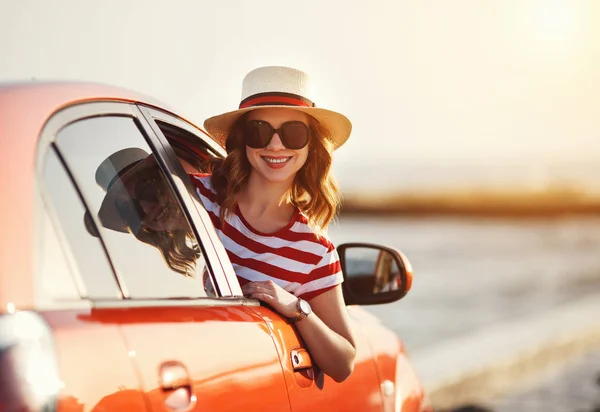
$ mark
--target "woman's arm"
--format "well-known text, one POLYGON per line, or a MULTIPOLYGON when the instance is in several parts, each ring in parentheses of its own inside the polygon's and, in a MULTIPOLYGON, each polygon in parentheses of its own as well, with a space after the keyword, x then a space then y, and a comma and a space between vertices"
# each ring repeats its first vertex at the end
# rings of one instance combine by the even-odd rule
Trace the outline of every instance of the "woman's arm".
POLYGON ((348 378, 353 371, 356 352, 355 342, 351 330, 349 317, 344 302, 340 284, 319 295, 308 301, 311 306, 313 313, 303 320, 296 323, 297 327, 301 334, 315 363, 328 375, 332 377, 336 382, 341 382, 348 378))
MULTIPOLYGON (((333 288, 309 300, 313 313, 304 319, 296 323, 298 329, 312 358, 322 371, 337 382, 341 382, 348 378, 353 371, 356 352, 355 343, 351 330, 349 318, 345 307, 340 284, 333 288)), ((259 282, 250 282, 242 287, 244 295, 264 301, 284 317, 291 318, 297 316, 296 297, 271 281, 263 281, 259 282)))

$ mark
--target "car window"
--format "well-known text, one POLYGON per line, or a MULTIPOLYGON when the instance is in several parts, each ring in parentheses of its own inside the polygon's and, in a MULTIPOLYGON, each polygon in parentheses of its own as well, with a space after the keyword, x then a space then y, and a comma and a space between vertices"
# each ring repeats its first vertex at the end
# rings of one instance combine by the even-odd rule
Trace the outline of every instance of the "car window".
POLYGON ((176 126, 160 120, 154 119, 160 130, 170 144, 186 172, 191 173, 204 172, 208 171, 208 165, 207 160, 220 156, 215 152, 202 140, 197 136, 187 131, 176 126))
POLYGON ((65 273, 70 274, 63 268, 67 267, 64 256, 56 250, 65 247, 76 272, 80 276, 83 287, 81 293, 84 297, 95 299, 116 299, 122 297, 117 283, 101 242, 97 237, 90 236, 84 225, 83 217, 86 209, 70 178, 54 150, 50 150, 46 156, 43 169, 42 182, 50 203, 50 207, 69 245, 59 241, 56 234, 52 232, 50 225, 45 225, 44 262, 40 267, 44 269, 41 284, 50 291, 75 285, 73 278, 66 278, 65 273))
POLYGON ((52 221, 46 210, 42 208, 36 227, 37 234, 36 239, 37 243, 36 248, 35 274, 36 278, 34 283, 36 296, 36 305, 44 307, 52 306, 61 301, 71 301, 81 299, 81 295, 76 285, 73 275, 73 268, 70 263, 59 236, 52 223, 52 221))
POLYGON ((103 116, 78 121, 65 127, 57 134, 56 143, 88 207, 89 215, 76 217, 82 221, 86 220, 97 228, 97 233, 90 231, 89 236, 99 236, 104 243, 116 272, 121 280, 124 296, 135 299, 172 298, 193 298, 214 296, 215 292, 201 248, 178 198, 163 170, 159 160, 154 154, 135 120, 129 117, 103 116))

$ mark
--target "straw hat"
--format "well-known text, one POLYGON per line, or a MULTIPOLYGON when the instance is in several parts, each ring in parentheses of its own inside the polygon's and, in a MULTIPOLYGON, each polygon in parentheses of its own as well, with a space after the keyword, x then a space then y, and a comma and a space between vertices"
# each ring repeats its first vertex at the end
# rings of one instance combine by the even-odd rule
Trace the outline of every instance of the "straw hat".
POLYGON ((137 228, 129 228, 122 218, 115 204, 116 196, 121 193, 126 193, 125 185, 136 172, 147 166, 155 165, 154 156, 149 155, 146 151, 140 148, 126 148, 112 154, 99 165, 96 172, 95 177, 97 183, 106 193, 101 205, 98 215, 103 226, 116 231, 126 233, 130 230, 134 230, 137 228))
POLYGON ((277 108, 286 107, 306 113, 314 118, 329 131, 335 149, 339 148, 350 136, 352 125, 348 118, 337 112, 316 107, 309 75, 302 71, 288 67, 276 66, 267 66, 255 69, 246 75, 243 81, 241 100, 238 110, 232 111, 209 118, 204 123, 204 127, 218 143, 224 146, 232 126, 239 117, 250 111, 262 108, 277 108))

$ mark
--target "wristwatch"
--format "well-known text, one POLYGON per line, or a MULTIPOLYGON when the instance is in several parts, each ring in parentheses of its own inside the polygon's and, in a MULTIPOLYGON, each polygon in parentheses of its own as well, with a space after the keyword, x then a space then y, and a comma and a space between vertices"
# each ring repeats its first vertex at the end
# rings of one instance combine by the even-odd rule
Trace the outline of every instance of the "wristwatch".
POLYGON ((313 312, 312 311, 310 304, 306 301, 300 298, 298 298, 296 305, 299 314, 289 320, 293 323, 295 323, 304 319, 313 312))

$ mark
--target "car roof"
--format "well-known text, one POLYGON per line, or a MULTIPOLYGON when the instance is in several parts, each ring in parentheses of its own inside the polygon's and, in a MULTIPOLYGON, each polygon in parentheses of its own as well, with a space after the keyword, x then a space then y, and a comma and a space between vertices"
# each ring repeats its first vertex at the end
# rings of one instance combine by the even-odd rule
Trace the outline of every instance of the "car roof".
POLYGON ((66 81, 35 81, 0 82, 0 195, 3 199, 0 203, 0 226, 2 230, 0 237, 0 314, 5 310, 8 303, 21 307, 29 305, 33 300, 33 272, 31 252, 33 246, 33 208, 34 198, 36 146, 43 127, 52 115, 63 108, 78 103, 92 101, 112 101, 135 102, 157 107, 175 114, 167 105, 155 99, 128 89, 99 83, 66 81))
MULTIPOLYGON (((13 144, 24 145, 23 149, 29 152, 34 146, 45 123, 52 115, 63 108, 78 103, 96 101, 117 101, 142 103, 146 105, 157 107, 179 117, 173 108, 157 99, 129 89, 100 83, 76 81, 37 81, 28 81, 0 82, 0 146, 4 146, 12 136, 19 135, 19 140, 13 144)), ((190 120, 185 120, 193 124, 190 120)))
POLYGON ((61 108, 75 103, 89 101, 121 101, 138 102, 162 108, 172 113, 175 112, 168 105, 154 98, 126 88, 100 83, 91 82, 55 80, 39 81, 26 81, 0 82, 0 116, 7 109, 7 105, 23 110, 26 106, 28 110, 33 110, 40 115, 46 114, 46 118, 61 108))

